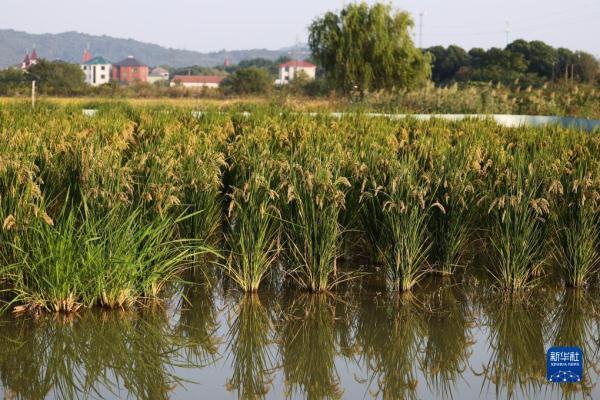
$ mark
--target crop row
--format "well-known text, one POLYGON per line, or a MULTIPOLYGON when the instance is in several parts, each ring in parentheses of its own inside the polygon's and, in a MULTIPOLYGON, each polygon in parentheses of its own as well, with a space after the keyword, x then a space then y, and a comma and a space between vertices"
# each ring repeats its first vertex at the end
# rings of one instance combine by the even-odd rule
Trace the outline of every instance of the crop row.
POLYGON ((266 279, 316 292, 326 291, 357 275, 341 265, 357 259, 367 266, 360 273, 383 267, 392 290, 409 291, 427 274, 480 269, 493 279, 489 283, 508 291, 524 289, 543 276, 559 276, 566 285, 583 288, 595 274, 598 261, 598 182, 600 136, 552 127, 507 129, 486 121, 394 121, 357 114, 338 118, 294 113, 274 107, 255 109, 251 116, 236 112, 192 114, 187 108, 104 106, 91 118, 75 106, 42 105, 33 112, 23 105, 13 104, 0 107, 0 284, 9 304, 18 311, 37 310, 73 311, 83 306, 125 307, 159 298, 169 284, 180 280, 182 270, 204 264, 221 270, 244 291, 255 292, 266 279))

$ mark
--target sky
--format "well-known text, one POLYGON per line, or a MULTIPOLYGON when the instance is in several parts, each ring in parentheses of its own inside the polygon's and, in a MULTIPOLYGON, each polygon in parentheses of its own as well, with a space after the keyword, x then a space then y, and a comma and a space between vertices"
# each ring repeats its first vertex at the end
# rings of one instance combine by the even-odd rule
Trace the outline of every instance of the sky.
MULTIPOLYGON (((32 33, 58 33, 66 31, 76 31, 92 34, 134 39, 170 47, 204 52, 225 49, 229 50, 259 48, 277 49, 307 42, 307 26, 313 19, 327 11, 338 10, 350 2, 338 0, 219 0, 172 0, 157 2, 146 0, 2 0, 0 7, 0 28, 26 31, 32 33)), ((415 42, 419 44, 419 22, 423 13, 422 46, 457 44, 467 49, 474 47, 505 47, 508 27, 508 39, 543 40, 554 46, 587 51, 600 57, 600 0, 395 0, 386 2, 396 8, 409 11, 415 19, 415 42)))

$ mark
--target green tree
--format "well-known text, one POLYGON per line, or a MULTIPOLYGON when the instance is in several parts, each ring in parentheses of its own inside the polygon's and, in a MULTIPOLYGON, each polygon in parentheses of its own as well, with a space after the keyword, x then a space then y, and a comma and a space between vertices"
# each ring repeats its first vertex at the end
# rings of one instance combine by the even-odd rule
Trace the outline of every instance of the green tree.
POLYGON ((431 70, 429 55, 423 53, 415 47, 410 35, 410 29, 415 25, 407 12, 393 10, 391 6, 378 3, 370 7, 365 2, 346 6, 340 13, 329 12, 314 20, 309 28, 309 43, 314 59, 334 86, 347 93, 357 89, 361 94, 373 90, 407 88, 414 87, 429 79, 431 70))
POLYGON ((470 61, 470 57, 465 50, 458 46, 452 45, 446 49, 441 46, 437 46, 427 49, 427 52, 431 54, 432 58, 432 79, 438 83, 447 82, 455 79, 455 75, 461 68, 469 65, 470 61))
POLYGON ((521 55, 526 62, 529 73, 533 73, 545 78, 551 79, 556 74, 556 66, 558 62, 558 53, 556 49, 541 41, 532 41, 530 42, 520 39, 513 42, 507 46, 506 50, 512 53, 521 55))
POLYGON ((279 65, 286 62, 290 60, 289 57, 281 57, 278 59, 273 61, 268 59, 262 58, 256 58, 244 60, 240 61, 238 65, 231 67, 231 72, 234 72, 239 69, 244 68, 254 67, 266 69, 272 76, 277 76, 279 71, 279 65))
POLYGON ((27 82, 28 84, 26 73, 19 69, 14 68, 10 68, 5 70, 0 70, 0 94, 5 96, 14 94, 20 91, 27 89, 27 82))
POLYGON ((570 76, 571 72, 571 65, 575 65, 576 58, 575 53, 568 49, 564 48, 560 48, 557 50, 558 54, 558 62, 556 74, 556 78, 564 79, 570 76))
POLYGON ((600 75, 600 66, 596 58, 592 55, 588 53, 581 51, 575 52, 575 73, 580 81, 588 83, 595 83, 599 79, 600 75))
POLYGON ((507 84, 512 84, 518 80, 522 86, 539 85, 540 81, 540 77, 532 73, 528 73, 528 64, 526 59, 521 53, 499 48, 491 48, 487 51, 480 48, 474 48, 468 52, 470 59, 469 65, 460 69, 455 76, 456 80, 467 81, 492 82, 501 82, 507 84))
POLYGON ((41 60, 37 63, 28 69, 28 80, 35 80, 40 92, 53 95, 70 95, 79 94, 85 91, 85 76, 79 65, 67 63, 62 61, 54 61, 50 62, 45 60, 41 60))
POLYGON ((226 94, 236 94, 240 95, 253 94, 267 94, 272 90, 273 84, 273 78, 266 69, 254 67, 240 68, 221 82, 221 89, 226 94))

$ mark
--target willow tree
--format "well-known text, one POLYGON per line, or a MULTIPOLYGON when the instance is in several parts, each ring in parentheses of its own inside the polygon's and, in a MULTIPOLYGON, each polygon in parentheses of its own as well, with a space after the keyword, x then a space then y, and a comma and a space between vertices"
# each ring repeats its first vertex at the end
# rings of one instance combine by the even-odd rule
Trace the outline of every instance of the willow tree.
POLYGON ((337 88, 347 93, 355 90, 363 94, 368 91, 412 88, 429 79, 431 72, 429 55, 416 48, 410 36, 410 30, 415 25, 408 12, 398 11, 389 6, 380 3, 370 6, 363 2, 346 6, 340 13, 329 12, 314 20, 309 28, 309 45, 315 60, 323 70, 328 80, 337 88))

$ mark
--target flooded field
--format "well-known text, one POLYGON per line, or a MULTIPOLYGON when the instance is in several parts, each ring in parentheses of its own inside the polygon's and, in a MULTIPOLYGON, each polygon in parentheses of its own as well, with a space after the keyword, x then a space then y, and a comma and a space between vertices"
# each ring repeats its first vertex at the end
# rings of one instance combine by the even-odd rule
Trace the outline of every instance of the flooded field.
MULTIPOLYGON (((82 108, 40 104, 33 113, 25 104, 0 108, 0 292, 5 312, 0 314, 0 391, 4 399, 135 398, 147 399, 292 398, 476 399, 497 398, 598 398, 600 220, 600 135, 555 127, 502 128, 492 121, 394 120, 359 114, 342 116, 300 114, 276 106, 193 115, 192 109, 105 104, 92 116, 83 115, 82 108), (585 376, 579 384, 547 384, 546 351, 553 346, 579 346, 583 351, 585 376), (187 277, 188 272, 202 270, 212 275, 187 277)), ((578 378, 579 372, 555 370, 555 376, 578 378)))
POLYGON ((448 399, 513 398, 599 398, 598 378, 599 300, 597 291, 558 290, 541 287, 513 296, 487 290, 472 277, 461 283, 441 279, 428 281, 411 295, 388 292, 378 281, 351 286, 332 294, 311 294, 279 288, 266 288, 257 295, 245 295, 219 285, 199 286, 176 293, 165 307, 140 311, 85 311, 77 315, 50 314, 15 318, 5 315, 0 326, 0 392, 4 399, 81 398, 169 398, 184 399, 207 398, 348 398, 444 398, 448 399), (546 383, 545 352, 551 345, 577 345, 584 350, 584 383, 563 385, 546 383))

